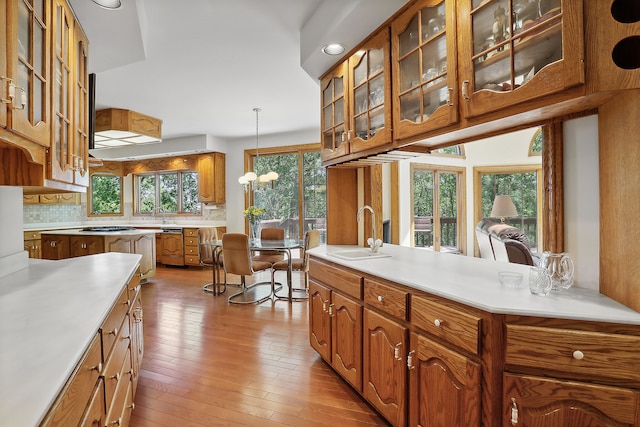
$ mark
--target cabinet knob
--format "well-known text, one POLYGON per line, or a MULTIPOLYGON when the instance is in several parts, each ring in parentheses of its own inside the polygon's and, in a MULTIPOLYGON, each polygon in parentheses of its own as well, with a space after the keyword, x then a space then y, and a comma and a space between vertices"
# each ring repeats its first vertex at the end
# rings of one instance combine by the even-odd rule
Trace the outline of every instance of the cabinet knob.
POLYGON ((470 100, 469 93, 468 95, 469 88, 469 84, 470 84, 469 80, 464 80, 462 84, 461 92, 464 99, 468 101, 470 100))
POLYGON ((454 105, 454 104, 451 100, 452 98, 453 88, 448 88, 448 91, 446 97, 446 101, 448 106, 453 107, 454 105))
POLYGON ((120 426, 122 422, 122 417, 119 417, 119 418, 111 422, 110 425, 116 425, 120 426))
POLYGON ((584 358, 584 354, 583 352, 579 350, 575 350, 573 353, 573 358, 577 360, 581 360, 584 358))
POLYGON ((116 379, 114 380, 119 381, 120 377, 120 373, 119 372, 117 373, 109 378, 114 379, 116 379))
POLYGON ((118 333, 118 328, 114 328, 113 330, 108 333, 108 335, 112 335, 116 336, 118 333))
POLYGON ((94 371, 101 372, 102 370, 102 364, 101 362, 99 363, 95 366, 90 369, 92 370, 96 370, 94 371))
POLYGON ((377 298, 378 302, 383 303, 384 301, 384 296, 380 295, 377 298))
POLYGON ((434 325, 439 328, 440 327, 442 326, 443 322, 442 320, 436 318, 434 321, 434 325))

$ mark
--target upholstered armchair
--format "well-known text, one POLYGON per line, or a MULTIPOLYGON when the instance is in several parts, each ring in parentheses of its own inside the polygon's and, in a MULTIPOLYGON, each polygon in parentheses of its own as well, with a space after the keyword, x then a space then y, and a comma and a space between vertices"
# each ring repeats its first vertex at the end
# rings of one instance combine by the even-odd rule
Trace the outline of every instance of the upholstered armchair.
POLYGON ((483 218, 476 226, 476 235, 481 257, 498 261, 509 262, 530 265, 536 265, 537 257, 531 252, 529 239, 524 232, 515 227, 505 224, 497 223, 483 218))

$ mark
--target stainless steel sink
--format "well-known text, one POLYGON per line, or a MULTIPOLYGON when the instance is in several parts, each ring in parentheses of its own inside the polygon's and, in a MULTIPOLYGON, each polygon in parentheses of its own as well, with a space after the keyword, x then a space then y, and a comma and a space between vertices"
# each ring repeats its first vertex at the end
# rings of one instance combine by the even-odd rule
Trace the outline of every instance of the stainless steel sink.
POLYGON ((329 255, 348 260, 356 260, 371 259, 380 258, 391 257, 391 255, 381 251, 373 252, 369 249, 361 248, 363 249, 357 249, 345 250, 341 251, 329 252, 329 255))

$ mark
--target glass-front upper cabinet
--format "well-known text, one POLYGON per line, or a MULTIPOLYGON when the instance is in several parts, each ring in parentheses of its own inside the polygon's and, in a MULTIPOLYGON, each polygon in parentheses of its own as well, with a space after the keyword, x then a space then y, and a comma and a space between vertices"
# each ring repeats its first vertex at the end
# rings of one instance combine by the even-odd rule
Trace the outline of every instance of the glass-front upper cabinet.
POLYGON ((471 117, 555 93, 585 83, 582 0, 466 0, 461 2, 458 12, 461 38, 461 103, 463 114, 471 117))
POLYGON ((349 96, 350 128, 352 132, 348 134, 351 152, 357 152, 391 143, 391 103, 389 102, 391 94, 389 79, 391 71, 389 49, 389 29, 385 28, 369 40, 354 54, 349 59, 349 96))
POLYGON ((74 76, 75 80, 74 97, 74 116, 73 127, 74 133, 72 143, 72 162, 74 173, 74 183, 83 186, 88 186, 89 182, 88 166, 89 132, 89 87, 88 64, 88 51, 89 43, 87 37, 77 23, 74 28, 74 45, 75 65, 74 76))
POLYGON ((322 121, 321 119, 322 137, 322 160, 324 161, 339 157, 349 153, 349 148, 347 136, 349 123, 347 122, 348 106, 346 98, 347 84, 347 75, 346 71, 348 64, 346 61, 337 66, 329 73, 321 79, 322 121))
POLYGON ((3 57, 0 61, 0 94, 2 98, 0 117, 0 125, 29 140, 43 146, 48 146, 50 133, 49 120, 49 52, 50 0, 7 0, 2 2, 0 7, 4 16, 0 19, 6 39, 2 42, 3 57))
POLYGON ((458 92, 457 75, 457 50, 455 11, 455 2, 451 0, 419 0, 392 23, 392 63, 394 76, 393 95, 393 105, 394 137, 401 140, 428 131, 444 127, 458 121, 457 96, 458 92))

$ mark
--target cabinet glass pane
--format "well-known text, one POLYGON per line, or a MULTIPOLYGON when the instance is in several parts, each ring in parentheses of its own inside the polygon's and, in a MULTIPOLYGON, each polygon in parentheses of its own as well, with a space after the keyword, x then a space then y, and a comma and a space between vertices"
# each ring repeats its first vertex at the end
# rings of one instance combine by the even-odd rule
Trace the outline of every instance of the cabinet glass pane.
POLYGON ((343 135, 345 131, 344 129, 344 125, 339 125, 341 126, 337 126, 334 132, 334 147, 338 147, 343 144, 343 135))
POLYGON ((358 65, 354 68, 353 75, 353 81, 354 86, 360 85, 368 78, 367 72, 368 68, 367 63, 368 54, 366 52, 362 57, 358 65))
POLYGON ((361 114, 367 111, 369 107, 368 103, 369 95, 368 89, 367 85, 363 85, 355 90, 355 96, 354 105, 356 114, 361 114))
POLYGON ((34 19, 34 27, 33 34, 34 44, 33 48, 34 52, 33 59, 33 67, 35 72, 41 75, 45 74, 44 73, 44 57, 45 53, 44 46, 44 41, 45 29, 40 25, 39 21, 34 19))
POLYGON ((45 86, 45 82, 37 78, 34 79, 33 94, 33 123, 38 123, 44 120, 44 102, 43 104, 45 86))
POLYGON ((31 49, 30 36, 30 13, 26 5, 21 1, 18 13, 18 52, 20 57, 29 62, 31 56, 30 47, 31 49))
POLYGON ((22 90, 17 88, 15 90, 15 94, 14 107, 19 107, 24 99, 26 102, 24 109, 25 113, 29 111, 29 96, 30 83, 29 85, 30 77, 29 79, 30 72, 29 68, 24 64, 21 61, 18 66, 18 79, 17 86, 25 91, 26 98, 22 98, 22 90))
POLYGON ((370 136, 372 137, 376 134, 378 130, 384 127, 384 109, 381 105, 380 107, 374 109, 370 111, 369 115, 370 121, 370 136))
POLYGON ((422 38, 424 42, 443 33, 446 25, 446 21, 444 8, 444 4, 442 1, 438 6, 426 7, 421 11, 422 33, 422 38))
POLYGON ((400 91, 405 91, 411 89, 419 84, 420 72, 419 52, 417 51, 404 59, 400 61, 400 91))
POLYGON ((446 55, 446 37, 442 35, 423 47, 422 63, 422 82, 426 82, 433 79, 446 72, 447 67, 446 62, 447 62, 446 55))
POLYGON ((490 2, 484 6, 473 14, 472 24, 473 28, 474 55, 490 49, 508 38, 509 21, 505 13, 509 6, 505 0, 490 2))
POLYGON ((370 103, 370 108, 372 108, 382 104, 384 101, 384 75, 379 75, 379 76, 371 80, 369 85, 370 89, 369 99, 370 103))
POLYGON ((334 119, 333 121, 334 125, 339 124, 344 122, 344 99, 342 98, 335 102, 334 113, 334 119))
POLYGON ((384 66, 384 49, 372 49, 368 51, 369 55, 369 77, 377 73, 382 71, 384 66))
POLYGON ((420 103, 420 94, 418 89, 412 91, 400 96, 400 102, 401 120, 409 120, 418 123, 421 121, 420 103))
POLYGON ((323 106, 327 106, 331 104, 333 99, 333 80, 331 80, 327 85, 327 86, 323 91, 323 106))
POLYGON ((405 55, 418 47, 419 42, 418 23, 418 16, 416 15, 411 21, 407 28, 404 32, 399 35, 399 53, 401 57, 405 55))
POLYGON ((33 6, 34 13, 43 20, 45 15, 45 4, 44 0, 33 0, 32 4, 33 6))
POLYGON ((334 83, 335 87, 334 92, 334 99, 336 99, 343 96, 344 94, 344 82, 342 77, 338 77, 340 78, 334 78, 334 83))
POLYGON ((435 111, 439 107, 447 104, 448 98, 448 89, 446 86, 446 82, 443 82, 442 79, 438 79, 438 80, 434 82, 434 90, 425 90, 423 97, 423 120, 428 119, 435 111))
POLYGON ((330 129, 332 127, 333 123, 332 124, 333 110, 332 105, 329 105, 323 109, 323 116, 324 130, 330 129))
POLYGON ((368 115, 365 114, 361 115, 355 119, 355 129, 356 137, 366 140, 368 139, 368 123, 367 116, 368 115))
POLYGON ((324 144, 323 149, 325 149, 329 150, 333 149, 333 141, 332 136, 333 138, 333 134, 330 130, 329 132, 324 132, 323 136, 323 140, 324 144))

